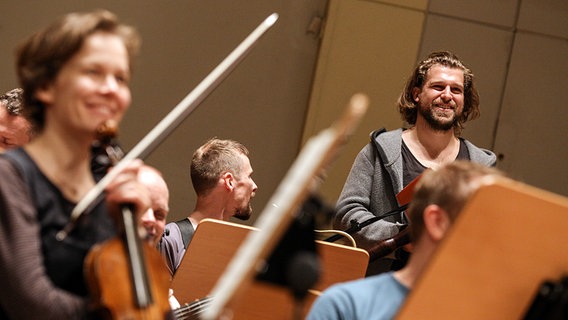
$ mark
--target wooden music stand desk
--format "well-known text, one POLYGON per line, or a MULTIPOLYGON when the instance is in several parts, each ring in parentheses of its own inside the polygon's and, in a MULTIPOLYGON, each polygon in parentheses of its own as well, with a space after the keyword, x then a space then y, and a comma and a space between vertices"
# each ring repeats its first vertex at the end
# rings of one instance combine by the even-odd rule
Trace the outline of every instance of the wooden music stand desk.
POLYGON ((481 188, 466 205, 425 271, 412 290, 397 319, 521 319, 526 313, 541 282, 545 280, 557 280, 568 272, 568 243, 566 236, 568 229, 568 198, 503 178, 492 184, 481 188))
MULTIPOLYGON (((180 303, 187 303, 207 296, 249 232, 255 232, 255 228, 234 223, 210 219, 203 219, 198 226, 186 253, 172 281, 172 287, 175 296, 180 303)), ((285 288, 255 280, 252 285, 246 289, 234 310, 234 319, 292 319, 294 302, 292 296, 285 288)), ((312 290, 321 291, 334 283, 352 280, 364 277, 369 258, 368 253, 364 250, 316 240, 316 245, 320 259, 322 270, 319 281, 312 290)), ((304 316, 318 294, 310 292, 304 303, 304 316)))

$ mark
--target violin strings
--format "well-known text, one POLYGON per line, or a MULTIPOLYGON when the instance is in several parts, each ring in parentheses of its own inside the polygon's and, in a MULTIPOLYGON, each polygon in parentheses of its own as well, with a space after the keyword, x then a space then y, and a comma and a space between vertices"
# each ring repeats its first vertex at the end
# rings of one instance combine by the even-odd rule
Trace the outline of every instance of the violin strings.
POLYGON ((213 297, 207 297, 202 299, 201 299, 185 305, 173 311, 177 319, 198 319, 198 316, 202 313, 208 308, 212 301, 213 297))
POLYGON ((188 320, 195 319, 199 319, 199 315, 203 313, 206 309, 206 306, 199 306, 201 307, 197 307, 197 309, 188 310, 184 310, 184 311, 179 313, 177 312, 175 313, 176 317, 176 319, 182 320, 186 319, 188 320))

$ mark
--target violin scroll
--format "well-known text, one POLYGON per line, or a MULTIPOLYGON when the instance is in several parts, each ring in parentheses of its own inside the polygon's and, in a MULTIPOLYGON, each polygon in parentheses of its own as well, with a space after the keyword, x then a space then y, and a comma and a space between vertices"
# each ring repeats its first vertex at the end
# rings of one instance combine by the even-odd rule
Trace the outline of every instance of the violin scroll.
POLYGON ((95 140, 92 145, 93 161, 93 168, 95 168, 97 172, 108 170, 111 166, 115 165, 124 157, 124 153, 117 140, 118 132, 118 126, 115 120, 107 120, 98 127, 95 136, 95 140))

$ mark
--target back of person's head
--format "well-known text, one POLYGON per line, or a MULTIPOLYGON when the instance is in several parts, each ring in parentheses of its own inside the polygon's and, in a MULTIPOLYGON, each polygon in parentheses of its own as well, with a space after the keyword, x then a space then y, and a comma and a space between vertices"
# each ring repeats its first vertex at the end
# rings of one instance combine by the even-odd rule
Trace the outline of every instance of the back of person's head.
POLYGON ((427 206, 433 204, 438 206, 448 213, 450 221, 454 221, 457 217, 470 197, 482 186, 494 180, 494 178, 505 175, 500 171, 491 167, 487 167, 480 164, 468 161, 462 161, 458 160, 434 170, 427 170, 420 178, 416 186, 412 200, 407 213, 410 223, 411 233, 412 239, 416 240, 420 238, 424 230, 424 226, 423 213, 427 206))
POLYGON ((229 172, 238 177, 241 175, 243 163, 241 155, 249 156, 248 149, 240 143, 233 140, 228 140, 213 138, 208 141, 200 147, 194 152, 190 168, 190 175, 194 189, 197 195, 205 195, 217 185, 219 179, 224 173, 229 172))
POLYGON ((16 88, 11 90, 0 96, 0 104, 5 107, 9 114, 14 116, 18 116, 22 114, 22 99, 23 90, 20 88, 16 88))
POLYGON ((468 121, 478 118, 480 114, 479 107, 479 95, 474 82, 474 76, 471 70, 454 54, 448 51, 439 51, 430 53, 427 58, 419 63, 416 67, 413 73, 407 81, 398 99, 397 105, 402 119, 412 126, 416 123, 418 108, 418 102, 414 100, 413 93, 413 88, 418 88, 422 89, 428 78, 428 72, 434 66, 441 66, 458 69, 462 70, 464 75, 464 106, 462 114, 458 119, 455 130, 459 133, 463 128, 463 124, 468 121))
POLYGON ((131 62, 133 56, 137 53, 140 41, 137 31, 132 27, 121 24, 113 13, 105 10, 97 10, 92 12, 72 13, 62 16, 50 25, 34 34, 27 39, 18 47, 16 68, 20 83, 24 91, 23 99, 25 116, 32 122, 38 131, 42 131, 44 124, 44 104, 36 98, 36 91, 41 88, 45 88, 54 81, 62 67, 80 50, 86 38, 98 32, 103 32, 115 35, 121 38, 127 50, 131 62))

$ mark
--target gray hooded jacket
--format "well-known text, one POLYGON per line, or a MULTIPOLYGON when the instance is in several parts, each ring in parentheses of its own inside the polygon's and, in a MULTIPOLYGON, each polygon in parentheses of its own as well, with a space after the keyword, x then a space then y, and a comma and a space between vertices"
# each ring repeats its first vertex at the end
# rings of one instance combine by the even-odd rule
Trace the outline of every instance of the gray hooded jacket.
MULTIPOLYGON (((363 222, 373 217, 381 215, 399 207, 395 196, 403 189, 402 135, 403 129, 399 129, 387 132, 383 129, 372 133, 371 141, 360 151, 355 160, 337 203, 334 224, 334 229, 346 230, 352 226, 351 221, 363 222)), ((366 249, 372 248, 378 241, 392 237, 398 233, 403 222, 402 215, 395 215, 373 223, 363 228, 353 236, 359 247, 366 249)), ((496 155, 491 151, 479 148, 468 141, 464 140, 468 150, 471 161, 493 167, 496 163, 496 155)))

